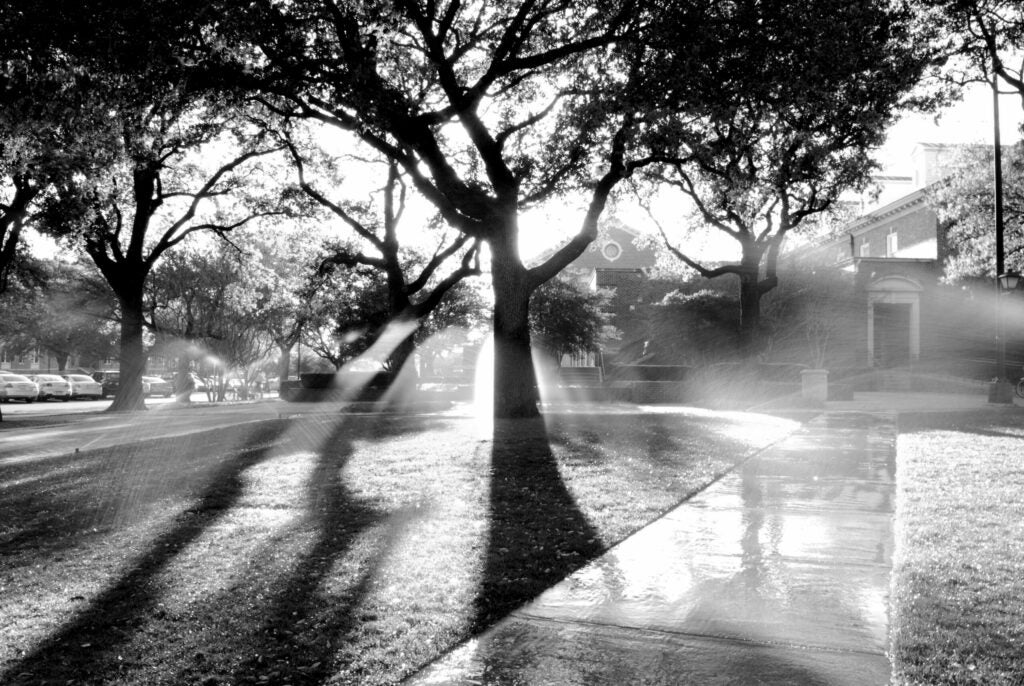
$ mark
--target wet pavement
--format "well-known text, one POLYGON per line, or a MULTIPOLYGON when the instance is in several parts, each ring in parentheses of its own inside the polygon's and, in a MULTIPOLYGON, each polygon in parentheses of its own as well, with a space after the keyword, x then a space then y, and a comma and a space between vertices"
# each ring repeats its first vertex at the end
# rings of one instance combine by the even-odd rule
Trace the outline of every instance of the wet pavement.
POLYGON ((893 550, 896 414, 883 412, 829 409, 796 432, 625 541, 493 627, 411 678, 410 684, 521 684, 526 685, 665 684, 751 684, 852 685, 887 684, 891 675, 887 647, 889 577, 893 550))

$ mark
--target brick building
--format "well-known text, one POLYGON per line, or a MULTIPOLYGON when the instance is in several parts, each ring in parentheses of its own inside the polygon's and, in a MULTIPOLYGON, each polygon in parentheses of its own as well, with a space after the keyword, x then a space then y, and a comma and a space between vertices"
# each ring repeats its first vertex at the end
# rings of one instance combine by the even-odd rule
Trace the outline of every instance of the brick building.
MULTIPOLYGON (((992 284, 981 282, 971 289, 945 284, 942 279, 947 246, 945 229, 927 200, 930 186, 942 181, 944 160, 954 151, 948 146, 920 144, 914 151, 914 172, 905 193, 868 212, 846 225, 840 234, 818 246, 798 250, 787 257, 788 268, 799 269, 827 267, 853 273, 853 292, 845 305, 850 313, 829 359, 830 367, 888 369, 905 368, 980 378, 993 375, 996 304, 992 284)), ((1015 307, 1018 303, 1006 302, 1004 306, 1015 307)))
MULTIPOLYGON (((636 327, 641 319, 647 286, 649 270, 654 266, 657 258, 656 251, 647 247, 638 247, 635 240, 640 234, 614 218, 602 223, 598 236, 581 256, 576 259, 563 273, 591 290, 610 289, 613 294, 605 310, 612 316, 612 325, 618 330, 627 334, 636 327)), ((593 351, 588 354, 562 360, 562 367, 589 367, 600 366, 602 356, 616 354, 621 341, 609 341, 601 351, 593 351)))

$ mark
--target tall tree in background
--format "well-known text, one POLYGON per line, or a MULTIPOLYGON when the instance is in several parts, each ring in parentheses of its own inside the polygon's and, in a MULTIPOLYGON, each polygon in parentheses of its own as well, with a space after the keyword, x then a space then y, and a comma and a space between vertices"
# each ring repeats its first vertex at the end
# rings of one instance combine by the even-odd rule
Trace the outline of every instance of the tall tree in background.
MULTIPOLYGON (((954 283, 968 283, 976 279, 987 278, 989 285, 996 275, 993 257, 996 252, 991 209, 993 205, 993 150, 991 146, 970 146, 959 150, 955 158, 950 160, 945 178, 928 189, 928 200, 945 228, 943 251, 945 279, 954 283)), ((1006 269, 1024 272, 1024 147, 1019 143, 1011 149, 1006 150, 1003 159, 1004 189, 1004 229, 1006 269)))
POLYGON ((72 240, 81 241, 118 299, 121 322, 121 389, 111 406, 112 411, 144 408, 140 382, 146 362, 143 343, 143 310, 145 285, 153 268, 163 255, 194 233, 226 234, 261 216, 277 212, 273 190, 260 197, 239 198, 243 191, 252 190, 245 175, 252 173, 252 161, 273 151, 255 129, 250 128, 231 111, 221 111, 214 103, 178 102, 175 92, 168 100, 120 112, 124 134, 118 161, 86 184, 65 184, 60 201, 50 209, 52 230, 72 240), (227 144, 230 152, 218 159, 215 152, 227 144), (225 201, 234 194, 235 203, 225 201))
POLYGON ((629 173, 628 146, 637 115, 611 106, 613 84, 629 77, 632 67, 622 62, 615 46, 628 32, 649 18, 640 2, 625 0, 551 0, 346 3, 334 0, 299 0, 284 4, 265 0, 250 3, 220 24, 227 43, 236 45, 239 70, 229 79, 248 79, 263 90, 265 103, 279 114, 316 120, 358 136, 365 144, 396 163, 419 193, 434 205, 448 224, 489 246, 494 296, 495 372, 495 415, 502 417, 533 416, 539 412, 530 350, 528 310, 531 293, 580 255, 596 235, 597 221, 614 186, 629 173), (519 254, 520 211, 556 197, 571 188, 586 188, 588 201, 576 235, 543 263, 527 269, 519 254))
POLYGON ((666 246, 678 259, 708 279, 733 274, 739 282, 741 343, 752 354, 757 337, 761 297, 777 285, 777 259, 786 237, 808 219, 831 208, 843 191, 865 185, 875 167, 870 152, 884 141, 885 132, 935 56, 909 11, 888 1, 807 0, 779 3, 744 0, 731 3, 710 3, 692 9, 700 18, 684 17, 682 26, 670 17, 656 26, 647 58, 652 90, 657 83, 664 120, 649 139, 652 151, 664 162, 647 175, 658 188, 670 188, 684 195, 695 209, 695 219, 676 217, 660 221, 666 246), (737 243, 739 259, 723 264, 709 264, 689 254, 668 235, 687 222, 699 230, 717 231, 737 243), (686 27, 698 22, 706 27, 712 47, 695 49, 680 39, 686 27))
POLYGON ((35 291, 29 316, 18 328, 30 335, 38 347, 48 351, 54 356, 60 370, 64 370, 72 356, 79 358, 84 366, 97 366, 101 360, 108 358, 117 351, 117 327, 115 305, 103 281, 89 263, 49 260, 41 263, 42 279, 35 291))
POLYGON ((617 332, 612 325, 611 317, 602 311, 610 299, 609 291, 591 291, 564 277, 556 277, 543 284, 536 292, 530 306, 531 329, 537 339, 538 345, 552 357, 557 367, 561 365, 562 357, 566 355, 583 354, 595 351, 601 343, 616 337, 617 332))
POLYGON ((264 222, 233 238, 233 244, 243 251, 247 267, 246 279, 256 294, 257 313, 261 326, 277 349, 278 361, 277 379, 282 382, 288 379, 293 348, 298 344, 313 315, 308 292, 309 281, 315 272, 322 254, 322 246, 325 239, 321 227, 301 218, 290 222, 274 221, 264 222))
POLYGON ((71 53, 80 68, 91 76, 90 90, 103 99, 117 138, 110 143, 111 162, 98 173, 65 181, 48 212, 50 230, 83 245, 118 299, 121 321, 121 390, 110 407, 111 411, 144 409, 141 382, 146 360, 143 342, 143 300, 147 278, 160 257, 197 231, 225 235, 257 218, 277 211, 277 192, 254 184, 256 162, 277 150, 232 94, 212 87, 192 60, 207 24, 206 4, 152 1, 129 6, 105 2, 85 3, 73 17, 71 53))
POLYGON ((1024 63, 1020 59, 1020 52, 1024 45, 1024 7, 1019 2, 1003 0, 921 0, 921 7, 938 13, 939 21, 943 21, 949 44, 948 53, 966 58, 964 62, 955 63, 949 76, 959 81, 983 81, 991 84, 993 72, 1019 96, 1024 108, 1024 63), (967 69, 962 74, 958 69, 967 69))
POLYGON ((41 198, 55 182, 60 182, 75 173, 87 173, 104 160, 106 143, 112 132, 106 120, 103 104, 88 87, 89 76, 74 67, 62 53, 59 8, 43 0, 0 12, 0 173, 0 293, 6 288, 8 273, 17 256, 22 237, 41 198))
POLYGON ((275 344, 267 326, 268 301, 265 296, 271 286, 267 280, 271 275, 253 256, 224 241, 218 241, 215 245, 172 252, 154 270, 147 289, 147 325, 156 335, 158 345, 166 356, 179 358, 179 373, 188 372, 190 361, 216 368, 218 399, 224 399, 224 380, 230 372, 249 377, 255 376, 257 364, 267 359, 275 344))

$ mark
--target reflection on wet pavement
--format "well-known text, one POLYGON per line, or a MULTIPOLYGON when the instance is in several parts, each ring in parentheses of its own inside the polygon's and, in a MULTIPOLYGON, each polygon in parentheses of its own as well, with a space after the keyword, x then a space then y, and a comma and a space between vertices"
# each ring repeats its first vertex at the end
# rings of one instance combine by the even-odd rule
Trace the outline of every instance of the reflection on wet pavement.
POLYGON ((833 413, 822 416, 602 556, 496 626, 414 677, 411 684, 880 684, 888 683, 890 667, 886 655, 887 609, 893 538, 895 421, 888 415, 833 413))

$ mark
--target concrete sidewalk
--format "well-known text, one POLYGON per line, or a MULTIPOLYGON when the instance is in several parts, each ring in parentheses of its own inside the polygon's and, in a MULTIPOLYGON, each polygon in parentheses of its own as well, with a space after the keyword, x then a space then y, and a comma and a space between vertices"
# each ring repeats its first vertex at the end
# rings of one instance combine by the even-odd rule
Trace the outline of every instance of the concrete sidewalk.
POLYGON ((886 684, 891 676, 887 650, 889 578, 893 551, 896 412, 984 408, 986 399, 973 396, 866 394, 851 402, 829 404, 824 413, 664 517, 657 520, 487 631, 413 677, 410 684, 617 684, 819 684, 828 686, 886 684))

